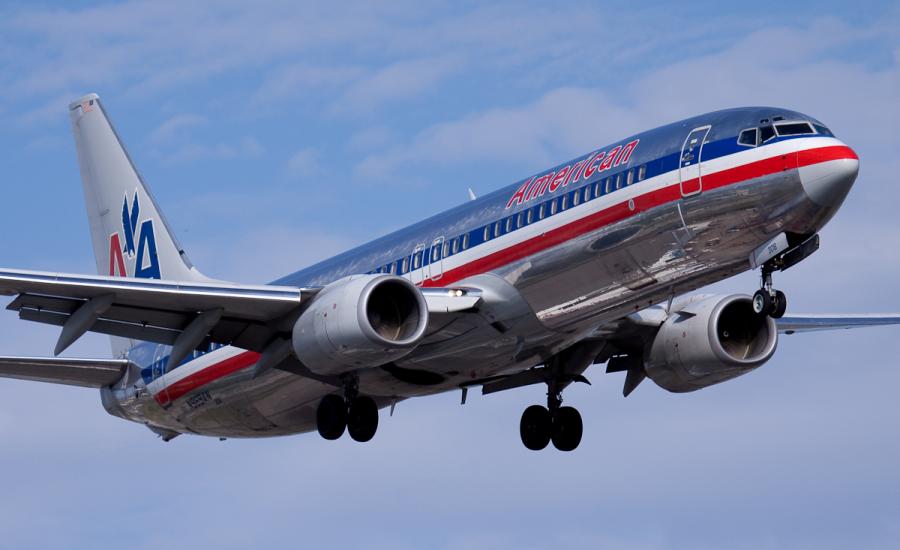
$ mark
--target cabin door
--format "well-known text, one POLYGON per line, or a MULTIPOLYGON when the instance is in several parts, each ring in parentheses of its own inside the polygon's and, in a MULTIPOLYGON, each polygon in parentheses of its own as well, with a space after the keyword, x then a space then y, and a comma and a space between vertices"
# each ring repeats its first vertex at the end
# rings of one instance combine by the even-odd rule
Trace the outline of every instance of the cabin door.
POLYGON ((702 189, 702 157, 703 147, 711 127, 707 125, 691 130, 685 139, 682 147, 679 165, 680 190, 683 198, 701 193, 702 189))

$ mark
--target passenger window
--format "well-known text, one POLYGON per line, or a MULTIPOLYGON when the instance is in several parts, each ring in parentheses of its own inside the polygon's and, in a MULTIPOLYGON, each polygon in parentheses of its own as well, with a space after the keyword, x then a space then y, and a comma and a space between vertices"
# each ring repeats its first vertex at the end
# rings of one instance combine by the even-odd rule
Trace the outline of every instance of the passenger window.
POLYGON ((626 174, 626 185, 632 185, 634 181, 633 178, 634 176, 633 169, 629 169, 626 174))
POLYGON ((512 229, 512 227, 513 217, 510 217, 506 219, 505 224, 505 229, 504 233, 509 233, 512 229))
POLYGON ((524 224, 524 219, 525 215, 524 212, 520 212, 517 216, 516 225, 517 228, 521 228, 524 224))
POLYGON ((406 257, 402 259, 402 273, 400 274, 404 274, 408 273, 409 269, 409 259, 410 258, 406 257))
POLYGON ((579 190, 572 193, 572 207, 577 206, 580 202, 581 194, 580 190, 579 190))
POLYGON ((550 210, 549 215, 551 216, 556 214, 557 210, 557 202, 555 198, 554 200, 550 201, 550 210))
POLYGON ((612 179, 608 176, 605 181, 605 193, 608 194, 612 192, 612 179))
POLYGON ((437 262, 440 257, 440 253, 441 247, 439 246, 434 246, 431 250, 431 262, 437 262))
POLYGON ((766 142, 774 137, 775 137, 775 132, 774 128, 771 125, 760 127, 760 143, 766 142))
POLYGON ((615 179, 615 189, 618 189, 617 190, 622 188, 622 175, 621 173, 614 175, 615 179))
POLYGON ((413 258, 413 262, 412 269, 419 269, 421 265, 422 253, 423 252, 418 252, 414 254, 413 258))
POLYGON ((646 165, 641 165, 638 170, 638 181, 641 181, 645 179, 646 175, 646 165))
POLYGON ((545 216, 546 208, 546 203, 543 203, 539 205, 538 214, 538 219, 542 220, 545 216))
POLYGON ((468 233, 463 235, 462 240, 462 249, 465 250, 469 247, 469 237, 468 233))
POLYGON ((568 206, 568 195, 563 195, 560 200, 560 204, 559 211, 561 212, 566 210, 568 206))
POLYGON ((459 238, 454 238, 452 242, 452 254, 455 254, 459 252, 459 238))
POLYGON ((531 224, 533 221, 534 209, 530 209, 527 211, 526 224, 531 224))
POLYGON ((593 198, 598 198, 601 194, 601 184, 599 180, 598 182, 596 182, 593 188, 593 198))
POLYGON ((443 245, 443 257, 446 257, 450 255, 450 243, 449 241, 445 241, 443 245))
POLYGON ((586 202, 590 200, 591 196, 591 186, 588 186, 583 189, 582 194, 583 194, 582 198, 582 202, 586 202))
POLYGON ((742 145, 754 147, 757 145, 757 136, 758 130, 755 128, 751 129, 741 131, 738 141, 739 144, 742 145))
POLYGON ((501 233, 501 222, 499 221, 494 224, 494 237, 499 237, 501 233))
POLYGON ((485 226, 483 233, 483 240, 487 242, 490 238, 490 226, 485 226))

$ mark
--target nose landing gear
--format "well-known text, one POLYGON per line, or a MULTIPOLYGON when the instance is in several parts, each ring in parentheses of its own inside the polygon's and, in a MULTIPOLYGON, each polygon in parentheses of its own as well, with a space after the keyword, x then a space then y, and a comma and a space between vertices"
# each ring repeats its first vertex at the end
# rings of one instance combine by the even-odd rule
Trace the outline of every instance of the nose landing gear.
POLYGON ((752 305, 754 312, 761 316, 766 315, 776 319, 783 317, 786 311, 787 301, 785 294, 781 291, 773 288, 772 277, 772 273, 776 268, 768 263, 762 266, 762 288, 755 292, 752 301, 752 305))

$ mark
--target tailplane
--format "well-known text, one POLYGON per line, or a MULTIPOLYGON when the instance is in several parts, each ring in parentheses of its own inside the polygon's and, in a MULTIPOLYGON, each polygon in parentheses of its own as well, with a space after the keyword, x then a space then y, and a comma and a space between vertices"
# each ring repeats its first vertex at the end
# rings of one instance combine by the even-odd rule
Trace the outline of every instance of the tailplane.
POLYGON ((170 229, 153 197, 134 166, 125 148, 111 124, 96 94, 89 94, 69 104, 69 109, 77 152, 98 273, 102 275, 186 281, 206 281, 210 280, 193 267, 170 229))

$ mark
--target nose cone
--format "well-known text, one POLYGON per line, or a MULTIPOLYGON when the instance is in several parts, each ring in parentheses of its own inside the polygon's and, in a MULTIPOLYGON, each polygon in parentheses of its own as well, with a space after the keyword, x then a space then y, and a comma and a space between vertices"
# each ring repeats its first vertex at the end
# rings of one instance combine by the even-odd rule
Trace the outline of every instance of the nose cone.
POLYGON ((843 147, 847 152, 842 157, 813 164, 800 168, 800 179, 806 195, 819 206, 831 208, 839 206, 850 190, 857 177, 859 169, 859 161, 855 154, 849 148, 843 147))

